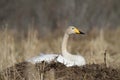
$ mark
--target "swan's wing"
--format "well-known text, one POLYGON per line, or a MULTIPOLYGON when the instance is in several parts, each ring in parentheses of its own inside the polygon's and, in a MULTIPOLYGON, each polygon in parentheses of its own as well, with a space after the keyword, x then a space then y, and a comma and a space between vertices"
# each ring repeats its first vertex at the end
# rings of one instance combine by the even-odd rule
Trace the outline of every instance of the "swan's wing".
POLYGON ((76 57, 77 61, 77 65, 80 66, 87 64, 86 63, 86 61, 84 57, 80 55, 79 55, 76 57))
POLYGON ((67 58, 62 57, 64 56, 59 55, 57 59, 58 62, 62 63, 68 67, 78 65, 76 66, 81 66, 86 64, 84 57, 80 56, 81 55, 77 55, 67 58))
POLYGON ((29 62, 34 63, 32 64, 43 62, 41 61, 50 62, 55 59, 58 55, 56 54, 45 54, 43 55, 42 53, 42 55, 34 57, 26 61, 29 62))
POLYGON ((67 59, 60 55, 59 55, 57 59, 57 61, 63 64, 68 67, 73 66, 75 64, 73 62, 67 59))

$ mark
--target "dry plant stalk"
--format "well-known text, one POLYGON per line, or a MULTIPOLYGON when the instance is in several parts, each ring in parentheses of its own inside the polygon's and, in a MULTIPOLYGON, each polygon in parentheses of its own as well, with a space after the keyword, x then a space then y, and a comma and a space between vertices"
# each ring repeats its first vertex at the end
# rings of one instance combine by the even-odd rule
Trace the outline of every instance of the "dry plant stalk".
POLYGON ((104 61, 105 67, 108 67, 107 58, 107 52, 106 54, 107 50, 105 50, 104 55, 104 61))
POLYGON ((44 80, 44 73, 45 75, 44 70, 46 64, 47 63, 43 62, 42 71, 40 74, 40 80, 44 80))

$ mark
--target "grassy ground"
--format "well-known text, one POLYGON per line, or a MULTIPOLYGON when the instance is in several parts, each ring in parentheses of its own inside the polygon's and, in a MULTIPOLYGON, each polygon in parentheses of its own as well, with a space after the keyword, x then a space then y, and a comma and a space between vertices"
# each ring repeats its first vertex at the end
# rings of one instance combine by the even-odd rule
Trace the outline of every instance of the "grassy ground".
MULTIPOLYGON (((35 30, 29 29, 27 35, 19 34, 16 31, 12 30, 5 29, 1 31, 0 32, 0 70, 6 69, 6 68, 11 66, 19 62, 25 61, 25 60, 38 55, 42 52, 45 53, 55 53, 60 54, 61 52, 61 45, 63 34, 64 33, 60 34, 55 33, 46 37, 40 37, 37 30, 35 30)), ((85 57, 88 64, 97 63, 104 63, 104 53, 106 49, 107 57, 106 55, 107 61, 107 65, 110 66, 117 68, 119 68, 120 66, 120 39, 119 35, 120 33, 120 29, 119 27, 116 29, 103 29, 105 30, 94 29, 87 33, 85 34, 87 35, 81 36, 78 35, 74 36, 72 35, 70 38, 68 49, 71 53, 76 54, 80 54, 85 57)))

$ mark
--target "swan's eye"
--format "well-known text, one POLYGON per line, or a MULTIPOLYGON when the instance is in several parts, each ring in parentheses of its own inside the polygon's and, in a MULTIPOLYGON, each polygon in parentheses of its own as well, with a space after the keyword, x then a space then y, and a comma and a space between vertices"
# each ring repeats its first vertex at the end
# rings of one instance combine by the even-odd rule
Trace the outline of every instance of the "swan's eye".
POLYGON ((73 27, 72 30, 74 29, 73 27))

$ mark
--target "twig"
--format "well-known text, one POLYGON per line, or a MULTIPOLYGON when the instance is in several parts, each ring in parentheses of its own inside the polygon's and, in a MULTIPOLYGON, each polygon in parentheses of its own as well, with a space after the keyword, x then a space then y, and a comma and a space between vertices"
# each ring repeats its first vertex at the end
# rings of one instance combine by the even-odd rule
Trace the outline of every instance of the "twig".
POLYGON ((104 61, 105 67, 108 67, 107 60, 107 53, 106 55, 107 50, 105 50, 104 57, 104 61))
POLYGON ((44 71, 45 67, 45 62, 43 62, 42 67, 42 71, 40 73, 40 80, 44 80, 44 73, 45 75, 44 71))

